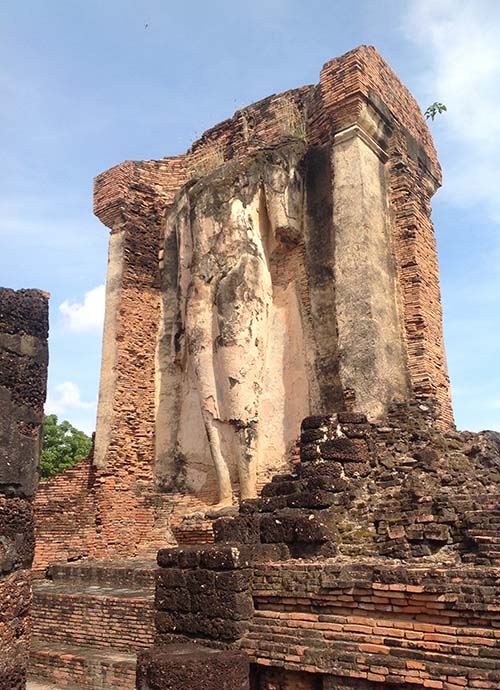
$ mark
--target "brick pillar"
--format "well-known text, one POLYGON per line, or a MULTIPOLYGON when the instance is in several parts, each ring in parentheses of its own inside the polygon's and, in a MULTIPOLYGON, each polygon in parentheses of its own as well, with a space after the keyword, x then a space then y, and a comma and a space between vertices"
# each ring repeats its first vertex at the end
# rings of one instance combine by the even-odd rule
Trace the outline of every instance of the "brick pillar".
POLYGON ((333 184, 333 217, 335 252, 335 288, 339 357, 339 372, 347 408, 361 411, 371 419, 380 419, 394 402, 406 400, 409 396, 409 376, 403 338, 403 320, 399 304, 396 265, 393 251, 386 179, 386 154, 377 141, 384 143, 384 124, 370 106, 366 106, 358 116, 357 123, 336 133, 333 139, 332 156, 333 184))
POLYGON ((156 500, 155 431, 156 412, 155 395, 156 340, 159 326, 160 302, 158 255, 164 212, 184 180, 183 159, 134 162, 127 161, 97 177, 95 183, 94 207, 96 215, 111 230, 106 293, 106 308, 103 343, 101 376, 97 417, 94 464, 97 470, 95 488, 98 517, 100 525, 99 538, 94 555, 98 557, 108 555, 135 556, 140 546, 154 540, 154 529, 165 535, 162 500, 156 500), (116 501, 116 490, 120 490, 120 502, 116 501))

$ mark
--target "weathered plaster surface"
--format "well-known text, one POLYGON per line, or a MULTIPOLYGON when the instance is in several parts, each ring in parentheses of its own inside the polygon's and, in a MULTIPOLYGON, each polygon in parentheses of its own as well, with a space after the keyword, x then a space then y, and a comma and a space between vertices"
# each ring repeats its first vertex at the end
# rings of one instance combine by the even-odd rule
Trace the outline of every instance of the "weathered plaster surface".
POLYGON ((336 253, 334 267, 341 381, 344 391, 352 393, 353 406, 368 415, 371 420, 380 419, 392 401, 404 400, 408 393, 407 365, 403 347, 402 325, 398 309, 396 275, 389 222, 384 164, 375 151, 375 145, 370 145, 355 128, 345 137, 341 133, 335 138, 332 151, 334 175, 333 188, 333 210, 336 253))
POLYGON ((233 478, 238 480, 242 497, 256 495, 258 458, 265 455, 267 463, 279 465, 293 444, 299 419, 309 407, 308 379, 302 321, 303 316, 296 276, 289 266, 296 262, 297 249, 303 242, 303 180, 297 168, 303 154, 303 144, 297 141, 274 151, 265 151, 238 164, 230 164, 183 189, 169 213, 166 225, 163 312, 158 351, 157 448, 162 471, 169 464, 174 471, 184 464, 184 478, 200 483, 214 464, 221 503, 232 502, 233 478))
POLYGON ((118 314, 121 298, 123 266, 123 231, 118 231, 110 234, 109 242, 108 265, 106 284, 106 295, 101 368, 101 374, 99 390, 98 412, 96 422, 96 429, 94 463, 98 467, 105 467, 108 448, 111 438, 114 410, 113 405, 115 393, 117 372, 115 367, 117 352, 118 322, 118 314))

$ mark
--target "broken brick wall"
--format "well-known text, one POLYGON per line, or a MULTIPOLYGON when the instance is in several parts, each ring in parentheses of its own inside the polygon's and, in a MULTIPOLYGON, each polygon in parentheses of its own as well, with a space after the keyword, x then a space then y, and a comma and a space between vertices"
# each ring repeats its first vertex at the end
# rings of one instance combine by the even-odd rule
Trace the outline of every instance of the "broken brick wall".
MULTIPOLYGON (((215 482, 206 481, 206 492, 185 497, 165 492, 156 464, 158 375, 157 346, 161 316, 161 273, 176 272, 176 266, 167 265, 162 245, 165 216, 180 188, 190 179, 203 177, 224 163, 277 144, 290 137, 306 140, 309 150, 330 158, 338 136, 352 131, 376 152, 384 170, 397 289, 397 301, 410 394, 429 409, 439 427, 451 427, 453 420, 443 341, 437 256, 429 202, 442 177, 429 130, 415 100, 374 48, 363 46, 325 64, 318 83, 266 98, 238 111, 235 115, 211 128, 182 156, 154 161, 127 161, 96 177, 94 202, 96 214, 110 230, 110 257, 115 263, 108 274, 108 291, 115 290, 107 308, 96 440, 95 474, 91 500, 94 507, 95 538, 79 550, 94 556, 137 555, 149 545, 150 553, 167 541, 175 543, 172 527, 178 516, 177 504, 186 513, 207 505, 215 493, 215 482)), ((326 390, 337 363, 330 358, 319 363, 325 368, 320 377, 326 390)), ((357 408, 350 389, 334 403, 347 409, 357 408)), ((259 484, 265 483, 278 468, 259 467, 259 484)), ((330 281, 322 265, 313 280, 330 281)), ((52 554, 66 559, 68 548, 52 554)), ((331 404, 327 409, 310 412, 332 412, 331 404)), ((54 543, 61 541, 53 531, 54 543)))
MULTIPOLYGON (((301 461, 291 474, 275 478, 263 490, 261 498, 243 501, 238 514, 215 521, 215 545, 160 550, 155 604, 157 637, 153 658, 171 645, 197 642, 217 650, 229 648, 247 653, 251 663, 252 690, 372 690, 377 687, 458 690, 462 688, 494 690, 500 681, 498 658, 499 625, 500 501, 500 433, 440 432, 413 408, 394 408, 385 424, 369 425, 363 415, 345 412, 329 417, 305 418, 302 427, 301 461)), ((167 690, 168 684, 158 683, 157 690, 167 690)))
POLYGON ((0 689, 21 690, 25 687, 30 630, 31 580, 30 572, 34 551, 34 527, 32 502, 37 486, 43 412, 45 398, 48 357, 47 339, 48 335, 48 296, 37 290, 11 290, 1 288, 0 293, 0 689))
POLYGON ((92 546, 98 537, 99 526, 96 522, 93 487, 95 470, 92 464, 92 455, 56 476, 40 482, 34 502, 36 547, 33 571, 42 574, 48 565, 55 561, 72 561, 89 556, 92 546))

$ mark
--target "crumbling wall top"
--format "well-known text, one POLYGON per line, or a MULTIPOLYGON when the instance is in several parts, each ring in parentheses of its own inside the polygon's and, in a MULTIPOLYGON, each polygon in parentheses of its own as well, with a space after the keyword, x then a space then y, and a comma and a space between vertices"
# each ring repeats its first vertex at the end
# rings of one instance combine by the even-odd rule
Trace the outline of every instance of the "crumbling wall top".
POLYGON ((429 160, 424 162, 431 163, 439 185, 441 181, 441 169, 431 134, 421 110, 416 100, 394 71, 373 46, 362 45, 326 63, 321 71, 320 82, 326 110, 331 109, 335 127, 341 126, 346 101, 362 97, 380 110, 383 116, 389 114, 405 129, 422 149, 429 160))

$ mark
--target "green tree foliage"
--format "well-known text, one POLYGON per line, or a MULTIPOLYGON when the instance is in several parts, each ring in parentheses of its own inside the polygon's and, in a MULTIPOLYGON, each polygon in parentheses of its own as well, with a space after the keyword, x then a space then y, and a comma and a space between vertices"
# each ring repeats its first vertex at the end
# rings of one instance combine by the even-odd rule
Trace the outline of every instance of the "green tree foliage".
POLYGON ((447 110, 447 106, 439 102, 434 102, 429 106, 425 112, 425 118, 428 119, 434 120, 437 114, 441 114, 447 110))
POLYGON ((56 415, 45 415, 43 429, 43 442, 42 446, 40 475, 41 479, 46 479, 54 476, 66 469, 74 465, 80 460, 88 456, 91 448, 91 438, 81 431, 72 426, 67 420, 59 423, 56 415))

